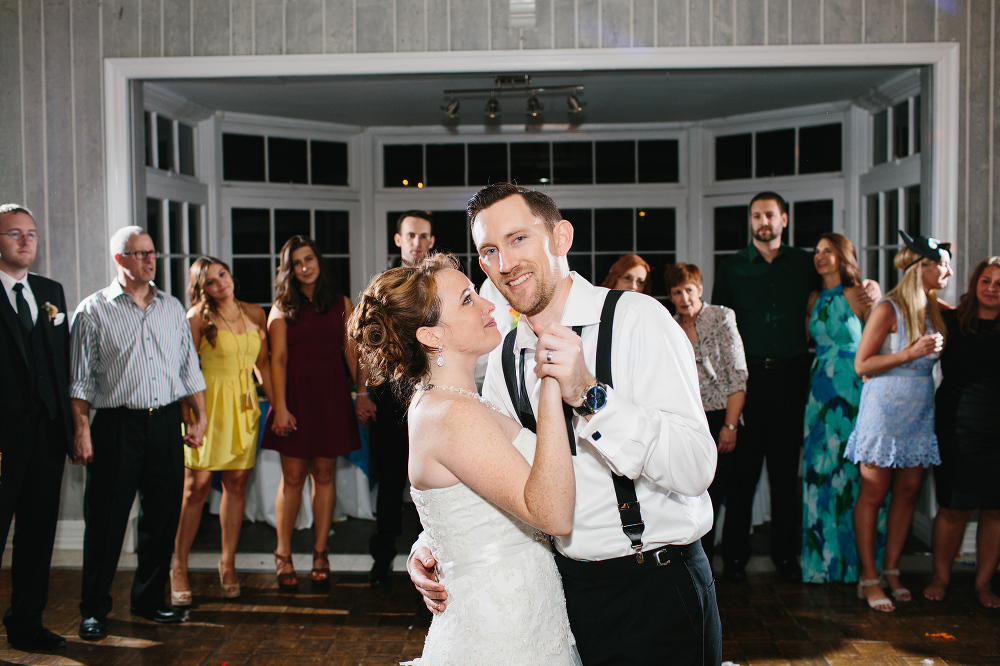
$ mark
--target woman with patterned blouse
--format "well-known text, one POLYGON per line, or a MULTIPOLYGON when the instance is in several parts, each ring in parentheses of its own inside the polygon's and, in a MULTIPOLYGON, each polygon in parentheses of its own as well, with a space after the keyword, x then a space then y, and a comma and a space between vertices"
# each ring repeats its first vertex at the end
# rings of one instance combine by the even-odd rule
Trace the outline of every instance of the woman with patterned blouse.
MULTIPOLYGON (((704 303, 701 298, 703 293, 702 274, 697 266, 687 263, 678 263, 667 267, 664 278, 671 299, 677 310, 675 318, 687 335, 695 351, 702 401, 709 425, 717 444, 719 456, 715 479, 708 490, 712 500, 714 513, 717 518, 733 470, 730 456, 723 455, 732 452, 736 445, 738 424, 745 401, 748 372, 742 340, 738 332, 734 310, 704 303)), ((702 543, 710 562, 714 556, 715 525, 702 539, 702 543)), ((727 541, 724 529, 723 548, 727 541)))

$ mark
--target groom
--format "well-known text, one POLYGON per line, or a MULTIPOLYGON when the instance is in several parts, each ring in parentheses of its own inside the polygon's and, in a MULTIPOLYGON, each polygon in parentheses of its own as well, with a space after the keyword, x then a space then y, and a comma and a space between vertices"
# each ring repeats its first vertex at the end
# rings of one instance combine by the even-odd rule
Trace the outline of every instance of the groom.
MULTIPOLYGON (((614 388, 595 379, 598 330, 607 289, 596 287, 569 270, 567 258, 574 230, 549 197, 505 182, 483 187, 469 202, 468 214, 482 269, 522 317, 514 337, 512 370, 523 397, 514 406, 504 375, 501 344, 491 355, 483 393, 515 419, 529 407, 536 412, 540 385, 534 372, 535 364, 549 363, 548 372, 559 381, 565 402, 574 408, 576 503, 572 535, 555 538, 556 560, 562 575, 569 617, 584 664, 720 664, 721 632, 711 569, 699 542, 714 520, 707 490, 716 468, 716 448, 703 413, 692 347, 664 307, 644 294, 623 294, 614 317, 611 358, 614 388), (617 483, 633 487, 636 500, 619 509, 617 483), (582 326, 581 336, 566 327, 582 326)), ((433 613, 444 611, 447 595, 434 573, 434 554, 418 541, 407 563, 411 578, 433 613)))

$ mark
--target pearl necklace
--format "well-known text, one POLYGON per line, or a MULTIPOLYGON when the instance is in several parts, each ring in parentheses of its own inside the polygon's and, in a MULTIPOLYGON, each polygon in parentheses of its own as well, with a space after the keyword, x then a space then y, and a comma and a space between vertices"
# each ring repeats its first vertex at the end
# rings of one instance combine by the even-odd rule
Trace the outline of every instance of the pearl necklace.
POLYGON ((421 384, 417 387, 421 390, 426 392, 432 389, 437 388, 448 390, 476 399, 484 405, 493 410, 499 413, 504 413, 495 404, 481 396, 476 392, 465 389, 444 385, 421 384))

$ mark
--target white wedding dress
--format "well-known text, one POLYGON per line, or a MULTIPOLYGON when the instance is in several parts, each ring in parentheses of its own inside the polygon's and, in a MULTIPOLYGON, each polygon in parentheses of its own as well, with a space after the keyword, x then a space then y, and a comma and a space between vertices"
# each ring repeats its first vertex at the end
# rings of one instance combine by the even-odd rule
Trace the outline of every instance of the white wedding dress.
MULTIPOLYGON (((421 659, 405 663, 418 666, 484 665, 537 666, 581 665, 567 617, 561 580, 546 536, 482 498, 461 483, 446 488, 410 491, 432 551, 438 562, 437 573, 448 594, 446 610, 433 617, 421 659)), ((535 435, 523 428, 513 442, 529 462, 534 459, 535 435)))

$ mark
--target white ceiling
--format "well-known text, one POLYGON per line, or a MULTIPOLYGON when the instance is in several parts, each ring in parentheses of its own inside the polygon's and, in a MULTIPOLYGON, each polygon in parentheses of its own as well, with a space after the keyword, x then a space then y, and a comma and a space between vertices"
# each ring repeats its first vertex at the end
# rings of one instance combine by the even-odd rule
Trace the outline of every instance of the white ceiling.
MULTIPOLYGON (((875 67, 867 68, 831 68, 585 72, 530 72, 533 86, 585 85, 579 99, 587 103, 583 113, 575 117, 567 113, 566 92, 544 92, 537 95, 545 105, 544 122, 586 124, 694 121, 836 101, 853 99, 908 70, 903 67, 875 67)), ((493 87, 493 75, 448 75, 302 77, 160 80, 155 84, 207 109, 369 126, 475 125, 484 123, 483 109, 488 94, 461 95, 460 118, 456 121, 448 120, 440 109, 447 101, 443 89, 493 87)), ((504 93, 500 98, 503 111, 502 123, 523 122, 526 93, 504 93)))

